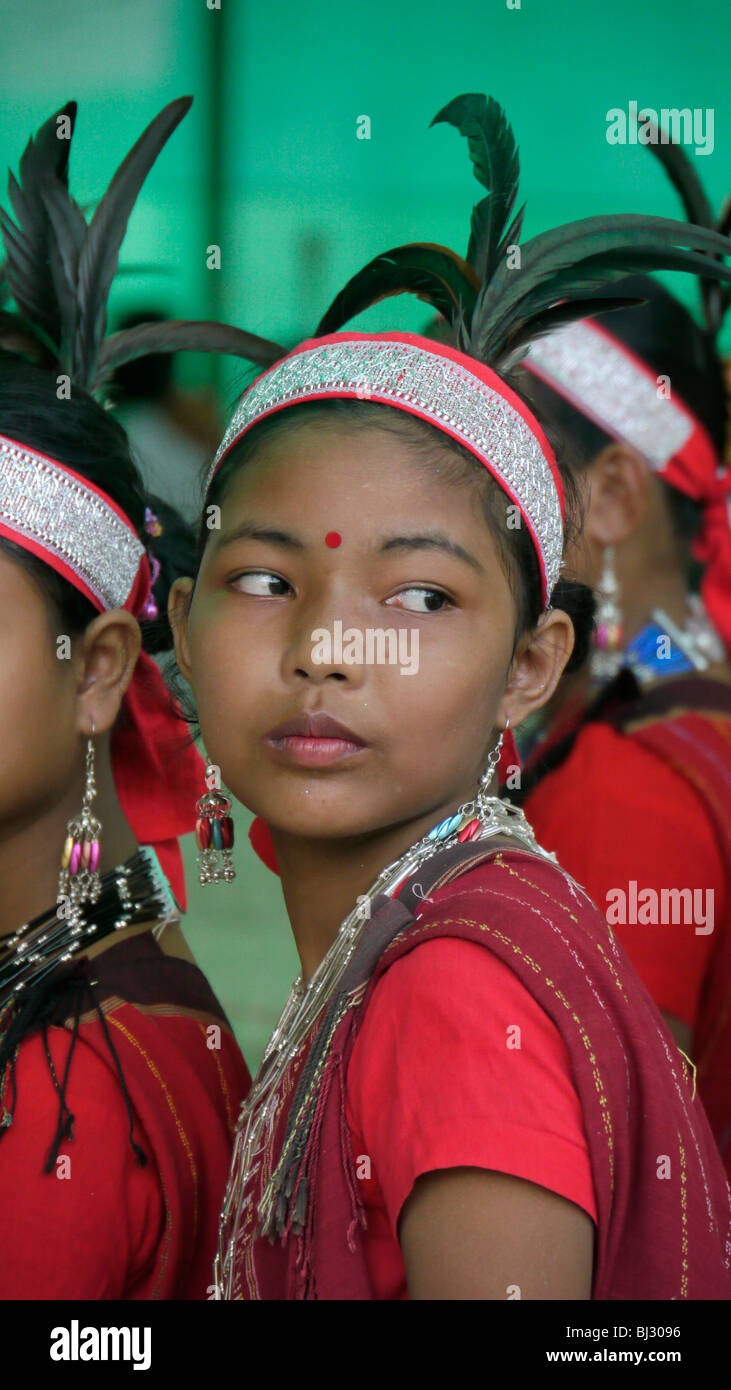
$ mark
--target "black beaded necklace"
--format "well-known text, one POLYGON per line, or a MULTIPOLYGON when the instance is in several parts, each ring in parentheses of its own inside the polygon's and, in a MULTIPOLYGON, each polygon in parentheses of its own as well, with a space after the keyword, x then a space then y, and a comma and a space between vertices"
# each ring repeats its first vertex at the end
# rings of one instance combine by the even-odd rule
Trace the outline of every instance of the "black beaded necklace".
POLYGON ((165 926, 179 919, 179 913, 154 851, 143 846, 128 860, 102 876, 98 900, 79 907, 72 916, 61 915, 57 905, 25 924, 0 946, 0 1141, 13 1123, 17 1099, 16 1063, 21 1042, 32 1033, 40 1031, 59 1104, 56 1128, 43 1171, 52 1173, 61 1142, 73 1138, 74 1119, 66 1098, 70 1067, 84 1002, 87 998, 97 1013, 118 1077, 129 1120, 129 1141, 141 1166, 147 1162, 146 1154, 134 1137, 134 1115, 124 1076, 91 975, 90 963, 81 958, 85 947, 139 922, 158 921, 152 932, 158 938, 165 926), (70 1015, 74 1018, 63 1078, 57 1077, 48 1042, 48 1027, 70 1015))
POLYGON ((9 938, 0 943, 0 1011, 26 995, 29 989, 45 981, 60 964, 68 962, 89 945, 127 927, 146 920, 160 919, 156 934, 168 923, 179 916, 169 888, 153 850, 143 846, 128 860, 101 876, 101 891, 95 903, 83 905, 75 916, 64 916, 56 905, 22 926, 9 938))

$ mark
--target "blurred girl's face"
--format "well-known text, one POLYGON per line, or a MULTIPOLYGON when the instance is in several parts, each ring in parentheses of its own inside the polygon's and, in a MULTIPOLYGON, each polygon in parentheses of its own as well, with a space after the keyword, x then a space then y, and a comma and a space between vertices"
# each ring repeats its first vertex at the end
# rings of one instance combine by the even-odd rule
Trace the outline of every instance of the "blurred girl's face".
POLYGON ((508 581, 473 488, 447 486, 403 443, 383 431, 350 431, 339 423, 312 421, 270 438, 231 479, 221 505, 221 524, 207 544, 183 633, 177 632, 178 659, 194 688, 206 751, 235 795, 279 831, 305 837, 342 837, 382 830, 471 798, 493 742, 514 643, 516 612, 508 581), (314 722, 286 731, 290 721, 316 715, 314 722), (345 727, 339 731, 321 725, 325 716, 345 727), (390 639, 366 636, 390 629, 396 636, 390 639))
POLYGON ((76 673, 64 647, 57 648, 46 599, 33 579, 15 560, 0 551, 0 730, 0 832, 15 833, 55 803, 77 775, 78 754, 76 673))

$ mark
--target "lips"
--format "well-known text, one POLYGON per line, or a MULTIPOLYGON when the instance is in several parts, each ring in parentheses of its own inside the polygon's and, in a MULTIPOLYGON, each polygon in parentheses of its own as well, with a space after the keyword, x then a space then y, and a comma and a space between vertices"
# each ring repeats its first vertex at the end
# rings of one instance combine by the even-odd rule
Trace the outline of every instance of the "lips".
POLYGON ((352 758, 367 747, 366 742, 346 726, 323 712, 300 714, 280 724, 270 731, 266 738, 270 753, 276 762, 312 769, 321 768, 352 758))
POLYGON ((284 722, 269 732, 267 738, 271 741, 292 737, 308 739, 322 739, 343 741, 361 747, 365 746, 365 742, 349 728, 323 712, 315 712, 310 714, 302 714, 284 722))

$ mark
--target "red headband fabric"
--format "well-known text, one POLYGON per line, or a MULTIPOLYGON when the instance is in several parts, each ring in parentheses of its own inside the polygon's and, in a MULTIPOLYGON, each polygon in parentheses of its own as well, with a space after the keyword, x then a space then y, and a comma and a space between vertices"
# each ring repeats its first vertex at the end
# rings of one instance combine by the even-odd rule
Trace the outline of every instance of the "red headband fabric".
MULTIPOLYGON (((186 896, 183 867, 178 837, 195 829, 195 804, 204 780, 204 763, 199 753, 188 741, 181 714, 154 660, 142 650, 123 701, 121 716, 112 732, 111 759, 115 786, 124 813, 138 842, 154 849, 180 908, 186 908, 186 896)), ((108 611, 108 606, 64 557, 0 516, 0 534, 43 561, 89 600, 98 612, 108 611)), ((151 572, 147 554, 143 548, 134 584, 121 607, 138 617, 150 593, 151 572)), ((106 504, 142 546, 134 527, 124 511, 102 490, 58 460, 46 460, 106 504)), ((19 449, 44 461, 47 457, 18 441, 10 441, 19 449)))

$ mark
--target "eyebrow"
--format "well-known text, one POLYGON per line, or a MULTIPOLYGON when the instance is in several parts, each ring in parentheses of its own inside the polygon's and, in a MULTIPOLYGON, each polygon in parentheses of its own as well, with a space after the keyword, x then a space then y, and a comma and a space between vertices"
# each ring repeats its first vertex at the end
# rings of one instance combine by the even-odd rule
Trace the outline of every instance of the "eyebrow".
POLYGON ((301 550, 305 548, 303 541, 289 532, 273 527, 250 522, 244 522, 231 530, 220 533, 214 544, 214 550, 219 550, 228 544, 240 539, 253 539, 281 546, 293 550, 301 550))
POLYGON ((438 532, 405 536, 396 536, 384 541, 380 547, 380 553, 396 551, 409 551, 425 549, 438 549, 454 557, 462 560, 484 575, 484 568, 478 559, 470 552, 457 543, 449 539, 445 534, 438 532))
MULTIPOLYGON (((485 573, 483 565, 473 554, 441 532, 432 532, 390 537, 379 545, 379 553, 406 552, 420 550, 439 550, 466 563, 481 574, 485 573)), ((302 551, 306 549, 305 543, 290 532, 274 527, 251 522, 244 522, 229 531, 221 532, 214 543, 215 552, 237 540, 252 539, 281 546, 290 550, 302 551)))

